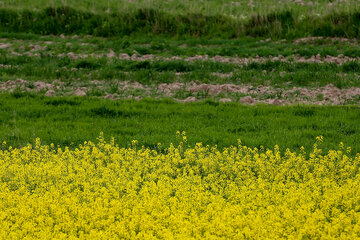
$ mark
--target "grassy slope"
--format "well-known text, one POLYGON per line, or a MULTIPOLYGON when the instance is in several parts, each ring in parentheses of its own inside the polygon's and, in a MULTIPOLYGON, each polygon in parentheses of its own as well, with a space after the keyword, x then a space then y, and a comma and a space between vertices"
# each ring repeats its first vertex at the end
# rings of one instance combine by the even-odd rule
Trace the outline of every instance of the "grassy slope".
POLYGON ((0 132, 1 140, 7 141, 9 145, 22 146, 28 143, 33 143, 36 137, 40 137, 44 143, 52 142, 56 144, 72 146, 79 144, 86 140, 91 140, 95 141, 102 130, 108 140, 113 135, 120 146, 127 146, 133 139, 137 139, 140 145, 155 147, 159 141, 165 145, 176 141, 176 130, 186 130, 190 145, 199 142, 212 145, 216 144, 221 147, 237 144, 237 139, 242 139, 243 143, 252 147, 263 145, 267 148, 272 148, 275 144, 279 144, 283 150, 286 146, 293 150, 298 150, 303 144, 309 152, 317 135, 324 135, 325 141, 322 147, 326 150, 336 147, 341 140, 356 152, 360 152, 360 145, 358 141, 360 134, 360 127, 356 121, 360 116, 360 109, 356 107, 324 107, 302 106, 281 107, 271 106, 260 106, 250 107, 237 104, 221 104, 210 101, 206 102, 186 104, 181 104, 166 100, 162 101, 149 100, 141 101, 112 101, 99 99, 77 98, 47 98, 43 97, 0 95, 0 132))

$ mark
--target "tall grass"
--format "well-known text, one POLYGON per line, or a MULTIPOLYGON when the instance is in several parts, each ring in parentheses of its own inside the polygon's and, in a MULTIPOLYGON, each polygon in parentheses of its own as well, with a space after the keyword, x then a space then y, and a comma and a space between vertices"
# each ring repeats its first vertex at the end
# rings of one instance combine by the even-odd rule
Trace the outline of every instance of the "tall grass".
POLYGON ((359 3, 357 0, 337 1, 321 0, 313 1, 305 0, 302 2, 290 0, 255 0, 249 1, 217 0, 205 0, 201 1, 193 0, 138 0, 134 1, 124 0, 107 0, 105 1, 97 0, 10 0, 2 0, 0 3, 0 8, 8 8, 20 10, 26 9, 39 11, 46 7, 57 7, 66 6, 78 9, 84 11, 89 11, 95 13, 109 13, 130 12, 138 9, 151 8, 158 9, 172 14, 187 13, 201 13, 204 15, 214 15, 218 14, 234 18, 241 19, 247 18, 255 14, 264 15, 274 12, 279 11, 289 10, 293 12, 298 16, 304 15, 325 15, 334 10, 342 12, 347 12, 356 11, 359 7, 359 3))
POLYGON ((49 7, 40 11, 0 9, 0 30, 12 32, 29 32, 39 34, 87 34, 106 37, 142 34, 160 34, 174 37, 179 36, 221 37, 228 38, 233 38, 245 36, 280 38, 290 38, 310 35, 321 36, 337 36, 353 38, 359 37, 360 21, 360 12, 342 13, 333 12, 323 16, 306 15, 302 18, 297 18, 292 11, 287 10, 279 11, 264 15, 255 14, 248 20, 241 20, 224 15, 208 15, 201 13, 195 13, 173 14, 151 8, 145 8, 134 11, 105 14, 99 14, 81 11, 68 7, 62 7, 49 7))

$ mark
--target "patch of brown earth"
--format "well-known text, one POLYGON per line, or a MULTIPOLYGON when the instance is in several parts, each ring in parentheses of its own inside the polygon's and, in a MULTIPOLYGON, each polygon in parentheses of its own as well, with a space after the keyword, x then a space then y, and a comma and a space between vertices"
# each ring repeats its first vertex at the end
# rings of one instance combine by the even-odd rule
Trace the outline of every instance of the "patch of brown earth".
POLYGON ((113 50, 109 50, 111 51, 106 55, 108 58, 112 58, 116 57, 116 55, 114 51, 113 50))
POLYGON ((45 96, 54 96, 55 95, 55 91, 53 90, 48 90, 45 94, 45 96))
POLYGON ((257 101, 251 96, 246 96, 241 98, 240 97, 239 101, 244 104, 253 104, 257 101))
POLYGON ((36 45, 35 43, 35 45, 31 44, 29 45, 30 49, 31 52, 38 51, 42 51, 47 49, 47 46, 45 46, 41 47, 40 45, 36 45))
POLYGON ((11 44, 4 43, 0 43, 0 49, 3 49, 8 48, 12 46, 11 44))
MULTIPOLYGON (((329 56, 331 55, 322 56, 319 54, 309 57, 294 55, 285 57, 281 55, 275 56, 269 56, 263 57, 257 56, 244 58, 238 57, 217 56, 210 57, 207 55, 197 55, 189 57, 182 57, 178 56, 166 57, 150 54, 142 55, 135 51, 130 55, 126 53, 121 53, 117 54, 110 48, 108 53, 75 53, 73 52, 53 54, 55 53, 46 52, 49 56, 66 57, 76 60, 90 57, 97 58, 103 58, 103 57, 120 59, 121 60, 144 61, 171 61, 182 60, 190 62, 197 61, 209 61, 242 65, 247 65, 251 63, 263 63, 269 61, 275 62, 276 61, 286 62, 313 63, 332 63, 340 65, 352 61, 360 61, 359 57, 356 58, 345 56, 341 54, 337 56, 329 56)), ((36 44, 29 44, 30 50, 28 51, 22 52, 13 51, 11 43, 0 43, 0 48, 8 48, 12 51, 10 53, 15 56, 33 56, 40 57, 39 51, 43 51, 47 50, 48 45, 54 43, 50 41, 46 41, 44 46, 40 46, 41 42, 36 42, 36 44)), ((295 40, 294 42, 298 44, 309 41, 327 40, 333 42, 337 41, 342 42, 357 43, 357 40, 344 38, 334 38, 312 37, 308 37, 295 40)), ((79 45, 90 45, 87 43, 82 43, 79 45)), ((219 73, 219 77, 229 77, 225 75, 221 76, 219 73)))
MULTIPOLYGON (((248 65, 252 63, 264 63, 269 61, 274 62, 278 61, 282 62, 293 63, 333 63, 339 65, 341 65, 347 62, 356 61, 360 61, 360 57, 351 57, 345 56, 341 54, 337 56, 329 56, 331 55, 322 56, 319 54, 310 57, 306 57, 298 55, 296 55, 285 57, 281 55, 277 56, 273 56, 261 57, 257 56, 246 58, 221 56, 217 55, 213 57, 209 57, 208 55, 196 55, 192 57, 178 57, 180 56, 165 57, 149 54, 140 56, 137 54, 129 55, 125 53, 120 53, 117 57, 112 50, 107 54, 74 54, 73 52, 57 54, 58 57, 64 57, 66 56, 74 60, 81 58, 86 58, 90 56, 96 58, 100 58, 104 57, 115 58, 122 60, 141 61, 170 61, 183 60, 188 62, 199 61, 209 61, 225 63, 240 65, 248 65)), ((24 55, 30 55, 27 53, 19 53, 13 52, 12 54, 19 56, 24 55)), ((221 77, 227 77, 229 76, 223 75, 221 77)))
POLYGON ((67 53, 67 57, 71 58, 72 60, 76 60, 80 57, 76 55, 72 52, 68 52, 70 53, 67 53))
POLYGON ((221 73, 215 72, 211 74, 211 75, 222 78, 229 78, 233 76, 233 72, 227 73, 221 73))
POLYGON ((277 98, 273 99, 267 99, 265 102, 265 103, 275 105, 281 105, 283 102, 284 101, 277 98))
POLYGON ((237 93, 245 93, 249 92, 250 86, 243 86, 232 84, 198 84, 194 82, 186 83, 188 84, 174 82, 176 83, 165 84, 167 83, 161 84, 159 85, 157 89, 158 92, 163 92, 167 95, 169 96, 173 95, 171 93, 176 91, 183 90, 194 93, 202 92, 207 93, 211 95, 217 95, 221 93, 230 93, 228 92, 237 93))
POLYGON ((195 97, 191 97, 191 96, 183 100, 179 100, 177 101, 185 103, 188 102, 195 102, 197 99, 195 97))
POLYGON ((182 83, 175 82, 173 83, 167 84, 165 83, 161 84, 157 87, 157 91, 159 92, 163 92, 164 93, 168 96, 173 96, 174 94, 174 92, 178 91, 184 88, 185 85, 182 83))
POLYGON ((196 93, 201 91, 213 95, 217 95, 221 93, 226 93, 230 92, 235 93, 244 93, 249 90, 247 89, 249 88, 233 84, 197 84, 193 82, 191 82, 185 89, 190 92, 196 93))
POLYGON ((357 39, 352 39, 341 37, 320 37, 322 36, 316 37, 311 37, 312 36, 308 37, 301 38, 294 40, 295 45, 296 44, 314 44, 317 42, 321 41, 325 41, 331 43, 339 42, 343 43, 347 43, 356 44, 358 43, 357 39))
POLYGON ((34 85, 38 92, 39 91, 46 89, 53 89, 54 87, 54 85, 52 84, 39 81, 37 81, 33 83, 34 85))
MULTIPOLYGON (((86 96, 89 89, 99 89, 105 94, 104 98, 114 100, 126 97, 136 99, 146 96, 151 96, 155 97, 168 96, 173 97, 177 92, 182 91, 192 94, 196 94, 200 92, 207 93, 207 97, 217 98, 221 102, 225 102, 238 101, 244 104, 250 104, 261 103, 277 105, 298 104, 336 105, 349 103, 360 104, 360 88, 354 87, 344 89, 340 89, 331 84, 323 87, 311 88, 299 87, 295 87, 287 89, 275 88, 271 86, 260 86, 225 84, 208 84, 191 82, 186 84, 177 82, 168 84, 164 83, 159 85, 146 86, 138 82, 120 81, 111 83, 104 81, 93 80, 91 85, 85 87, 77 86, 66 86, 63 82, 56 80, 51 83, 41 82, 42 81, 31 82, 21 79, 10 81, 0 82, 0 91, 12 92, 16 89, 20 89, 23 91, 35 92, 44 91, 45 96, 65 95, 86 96), (106 92, 109 87, 114 88, 112 84, 116 84, 119 92, 111 94, 106 92), (238 98, 239 94, 242 97, 238 98)), ((185 102, 197 101, 196 97, 192 96, 180 101, 185 102)))
POLYGON ((136 82, 124 81, 119 81, 118 84, 120 89, 125 90, 133 89, 144 90, 148 90, 152 89, 150 87, 146 87, 140 83, 136 82))
POLYGON ((163 84, 159 85, 157 91, 165 93, 168 96, 173 96, 177 91, 182 90, 193 93, 204 92, 214 96, 221 94, 228 93, 228 94, 233 93, 248 95, 241 98, 239 101, 245 104, 253 104, 259 102, 277 105, 299 103, 309 103, 322 105, 325 104, 334 104, 334 105, 347 103, 345 102, 360 97, 360 88, 353 87, 346 89, 340 89, 331 84, 324 87, 313 88, 297 87, 289 89, 282 89, 269 86, 260 86, 254 87, 250 85, 220 84, 197 84, 192 82, 187 84, 179 83, 163 84), (261 101, 265 96, 267 99, 261 101))
POLYGON ((87 95, 85 91, 81 89, 77 89, 75 92, 75 95, 78 96, 86 96, 87 95))
POLYGON ((219 101, 224 103, 228 102, 232 102, 232 99, 230 98, 221 98, 219 101))
POLYGON ((113 94, 106 94, 108 95, 104 96, 104 99, 108 99, 115 100, 117 96, 113 94))

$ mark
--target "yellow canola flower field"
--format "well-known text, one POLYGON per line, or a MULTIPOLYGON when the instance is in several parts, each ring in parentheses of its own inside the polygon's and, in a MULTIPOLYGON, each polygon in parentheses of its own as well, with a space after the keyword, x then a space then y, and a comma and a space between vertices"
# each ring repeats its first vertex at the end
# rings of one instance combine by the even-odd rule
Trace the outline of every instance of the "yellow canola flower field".
POLYGON ((108 144, 100 137, 98 143, 86 142, 74 150, 57 148, 52 145, 41 145, 39 138, 35 147, 29 146, 18 149, 8 148, 0 151, 0 239, 208 239, 355 239, 360 237, 360 155, 349 154, 350 149, 344 151, 342 144, 339 149, 323 153, 315 144, 310 153, 305 153, 303 148, 299 153, 288 151, 281 153, 276 145, 273 150, 253 149, 241 145, 230 147, 220 151, 215 147, 203 146, 199 144, 192 148, 185 148, 183 143, 158 151, 136 147, 135 143, 127 148, 120 148, 112 141, 108 144))

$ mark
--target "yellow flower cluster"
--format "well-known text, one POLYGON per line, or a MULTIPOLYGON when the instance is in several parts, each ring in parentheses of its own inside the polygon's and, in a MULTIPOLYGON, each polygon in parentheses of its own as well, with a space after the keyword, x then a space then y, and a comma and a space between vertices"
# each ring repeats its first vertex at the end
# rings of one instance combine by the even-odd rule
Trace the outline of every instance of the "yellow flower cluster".
POLYGON ((157 151, 145 148, 138 148, 135 140, 129 148, 120 148, 112 141, 108 144, 100 137, 98 143, 86 142, 74 150, 57 148, 52 145, 41 145, 39 139, 34 147, 29 146, 18 149, 9 148, 0 151, 0 239, 7 239, 218 239, 330 239, 334 238, 353 239, 360 238, 360 154, 348 156, 347 152, 340 149, 323 154, 317 144, 309 154, 302 148, 299 154, 288 150, 281 154, 277 146, 272 150, 249 148, 240 144, 220 151, 216 148, 198 144, 193 148, 186 148, 181 144, 157 151))

